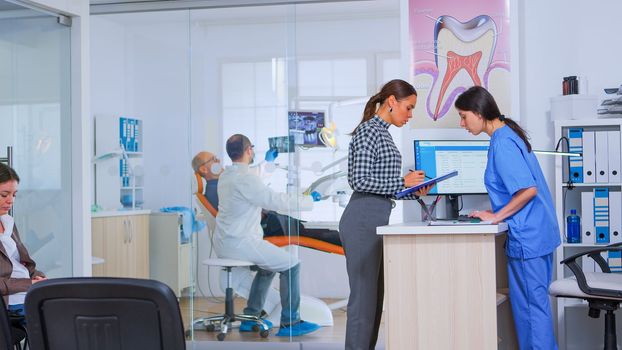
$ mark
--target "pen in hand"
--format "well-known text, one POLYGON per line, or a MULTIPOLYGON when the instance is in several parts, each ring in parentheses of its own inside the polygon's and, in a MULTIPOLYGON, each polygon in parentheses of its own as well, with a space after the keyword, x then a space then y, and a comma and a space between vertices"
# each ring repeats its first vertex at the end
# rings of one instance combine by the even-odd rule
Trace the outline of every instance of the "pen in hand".
MULTIPOLYGON (((433 178, 427 175, 424 175, 426 179, 431 179, 433 178)), ((417 170, 411 169, 408 170, 411 172, 413 172, 417 170)))

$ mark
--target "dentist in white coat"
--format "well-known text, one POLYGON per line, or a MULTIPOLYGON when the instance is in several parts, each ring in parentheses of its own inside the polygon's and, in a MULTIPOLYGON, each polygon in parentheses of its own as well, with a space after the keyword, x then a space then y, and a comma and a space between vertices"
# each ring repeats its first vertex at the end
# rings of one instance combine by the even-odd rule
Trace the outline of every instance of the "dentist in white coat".
MULTIPOLYGON (((226 150, 233 164, 225 169, 220 176, 217 189, 219 201, 214 238, 214 247, 218 257, 250 261, 256 264, 258 268, 251 289, 247 305, 242 313, 259 316, 272 280, 277 271, 280 275, 280 293, 282 309, 279 331, 276 336, 297 336, 306 334, 319 329, 318 325, 310 322, 302 321, 299 314, 300 299, 299 276, 300 263, 297 258, 284 249, 264 240, 261 223, 261 208, 287 214, 292 210, 311 210, 313 206, 312 197, 293 194, 278 193, 266 186, 258 176, 248 169, 254 158, 254 147, 246 136, 237 133, 227 140, 226 150)), ((243 321, 239 331, 252 331, 254 321, 243 321)))

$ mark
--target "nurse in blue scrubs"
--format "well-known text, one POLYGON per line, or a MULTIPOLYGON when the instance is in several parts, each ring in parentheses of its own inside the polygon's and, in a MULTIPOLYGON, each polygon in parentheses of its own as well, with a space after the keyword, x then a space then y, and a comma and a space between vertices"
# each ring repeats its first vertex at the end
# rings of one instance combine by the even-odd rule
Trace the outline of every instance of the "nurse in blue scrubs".
POLYGON ((509 228, 506 250, 508 258, 508 270, 510 298, 520 349, 557 349, 553 328, 553 322, 548 290, 552 277, 553 252, 560 243, 560 233, 556 218, 553 202, 542 172, 525 132, 517 123, 501 114, 493 96, 485 89, 477 85, 468 89, 457 98, 455 106, 460 116, 460 126, 475 136, 483 132, 490 136, 490 145, 485 173, 485 185, 489 194, 492 210, 474 212, 469 215, 497 223, 505 221, 509 228))

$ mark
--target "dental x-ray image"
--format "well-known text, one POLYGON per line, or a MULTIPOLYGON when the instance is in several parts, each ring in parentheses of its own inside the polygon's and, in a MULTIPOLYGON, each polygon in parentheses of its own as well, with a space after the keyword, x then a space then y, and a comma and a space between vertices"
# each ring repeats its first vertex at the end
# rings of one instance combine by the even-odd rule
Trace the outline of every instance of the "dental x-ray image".
POLYGON ((268 138, 269 149, 276 149, 280 153, 285 153, 294 152, 294 140, 293 136, 283 136, 279 137, 272 137, 268 138))
POLYGON ((320 131, 325 125, 325 113, 322 111, 289 111, 288 114, 289 135, 292 136, 296 145, 302 145, 312 147, 321 146, 325 146, 320 140, 318 135, 320 131))

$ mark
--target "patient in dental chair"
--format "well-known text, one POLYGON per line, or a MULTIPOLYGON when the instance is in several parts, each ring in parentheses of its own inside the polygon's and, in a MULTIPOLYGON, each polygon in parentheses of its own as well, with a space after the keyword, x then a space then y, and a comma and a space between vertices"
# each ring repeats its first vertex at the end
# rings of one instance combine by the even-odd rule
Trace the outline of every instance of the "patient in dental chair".
MULTIPOLYGON (((273 211, 264 210, 262 213, 261 225, 264 233, 264 237, 287 236, 288 228, 292 236, 308 237, 336 245, 341 247, 341 242, 337 231, 325 229, 309 229, 304 227, 304 221, 299 220, 286 215, 279 214, 273 211)), ((204 193, 205 196, 210 205, 217 210, 218 204, 217 184, 222 168, 220 161, 214 154, 205 151, 197 153, 192 161, 192 167, 195 172, 205 179, 206 183, 204 193)), ((215 211, 212 215, 217 216, 215 211)))

